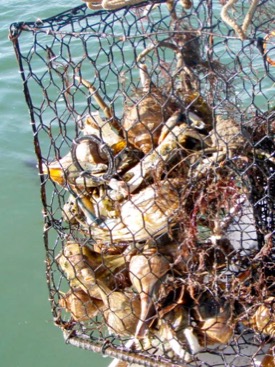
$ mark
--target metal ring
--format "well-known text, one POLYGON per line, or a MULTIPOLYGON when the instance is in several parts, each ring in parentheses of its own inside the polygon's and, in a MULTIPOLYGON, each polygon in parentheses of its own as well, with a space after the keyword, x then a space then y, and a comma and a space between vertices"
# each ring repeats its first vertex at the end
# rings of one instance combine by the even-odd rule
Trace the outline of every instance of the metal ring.
POLYGON ((90 177, 94 181, 97 183, 101 183, 109 180, 115 173, 115 162, 112 150, 107 144, 98 137, 94 135, 85 135, 85 136, 77 138, 74 141, 71 150, 71 152, 73 163, 79 171, 82 176, 90 177), (107 172, 100 176, 96 176, 92 175, 91 171, 85 170, 81 165, 78 160, 76 152, 77 150, 77 146, 84 141, 88 141, 97 145, 98 145, 100 151, 104 153, 107 157, 108 161, 108 167, 107 172))

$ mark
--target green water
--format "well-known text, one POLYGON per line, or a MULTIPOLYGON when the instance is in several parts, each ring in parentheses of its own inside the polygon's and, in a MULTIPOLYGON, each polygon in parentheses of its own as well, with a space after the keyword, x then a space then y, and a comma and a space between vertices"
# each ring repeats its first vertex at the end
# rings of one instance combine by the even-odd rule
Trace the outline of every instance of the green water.
POLYGON ((69 2, 65 0, 43 2, 35 0, 6 0, 1 2, 1 13, 0 28, 1 34, 0 63, 1 68, 0 85, 0 108, 1 122, 0 126, 1 176, 0 204, 1 222, 1 248, 0 267, 1 271, 0 286, 1 293, 0 318, 0 356, 1 366, 12 367, 68 367, 107 366, 111 360, 91 352, 82 350, 65 344, 60 330, 53 324, 45 279, 44 250, 42 235, 43 225, 39 195, 39 181, 35 167, 35 159, 33 151, 31 128, 29 124, 29 116, 22 91, 22 85, 11 42, 7 39, 9 24, 18 21, 30 21, 54 15, 67 9, 81 4, 81 0, 73 0, 69 2))

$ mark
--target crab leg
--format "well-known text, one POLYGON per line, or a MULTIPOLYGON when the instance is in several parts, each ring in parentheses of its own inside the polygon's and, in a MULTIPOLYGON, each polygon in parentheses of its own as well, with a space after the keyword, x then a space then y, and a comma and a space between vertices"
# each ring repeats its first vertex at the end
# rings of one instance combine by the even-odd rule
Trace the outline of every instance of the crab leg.
POLYGON ((89 88, 88 89, 90 93, 103 111, 105 116, 109 119, 113 118, 112 110, 108 107, 104 101, 98 93, 94 86, 89 82, 81 77, 75 76, 76 81, 77 80, 87 88, 89 88))

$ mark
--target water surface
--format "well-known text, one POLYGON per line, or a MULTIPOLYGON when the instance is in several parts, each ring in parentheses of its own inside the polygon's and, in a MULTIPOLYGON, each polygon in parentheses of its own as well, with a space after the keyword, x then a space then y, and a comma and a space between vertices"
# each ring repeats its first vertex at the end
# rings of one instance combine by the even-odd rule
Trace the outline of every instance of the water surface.
POLYGON ((1 229, 1 253, 0 262, 1 276, 0 280, 1 298, 0 312, 1 316, 1 324, 0 355, 1 365, 8 367, 29 367, 33 366, 46 367, 83 367, 92 366, 103 367, 108 365, 110 360, 91 352, 82 350, 65 344, 60 330, 53 324, 46 283, 44 258, 45 253, 42 235, 43 223, 39 193, 40 182, 36 172, 29 113, 22 92, 22 84, 13 50, 12 44, 8 39, 8 30, 11 23, 21 21, 33 21, 39 18, 43 19, 57 14, 70 8, 81 4, 81 0, 73 0, 69 2, 65 0, 43 2, 35 0, 6 0, 1 3, 0 35, 1 39, 0 58, 1 71, 0 76, 0 108, 1 122, 0 126, 1 174, 0 207, 1 229))

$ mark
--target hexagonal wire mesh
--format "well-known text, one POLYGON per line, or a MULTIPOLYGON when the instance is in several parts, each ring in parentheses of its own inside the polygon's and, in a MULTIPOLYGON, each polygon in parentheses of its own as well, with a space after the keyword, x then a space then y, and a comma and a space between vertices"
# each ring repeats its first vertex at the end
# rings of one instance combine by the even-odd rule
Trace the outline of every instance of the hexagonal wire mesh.
MULTIPOLYGON (((274 240, 275 178, 274 133, 275 129, 274 98, 274 36, 272 32, 272 1, 257 1, 256 13, 249 23, 245 34, 236 33, 221 17, 228 3, 209 0, 195 2, 188 10, 180 3, 148 3, 112 11, 90 11, 83 5, 46 20, 12 25, 10 35, 14 45, 24 83, 24 91, 30 114, 41 181, 41 194, 45 223, 44 232, 47 260, 47 278, 54 321, 63 331, 67 342, 90 350, 102 352, 125 361, 151 366, 181 365, 200 366, 230 366, 271 365, 275 332, 274 305, 274 240)), ((238 1, 232 13, 229 7, 227 16, 240 24, 249 10, 245 1, 238 1)))

